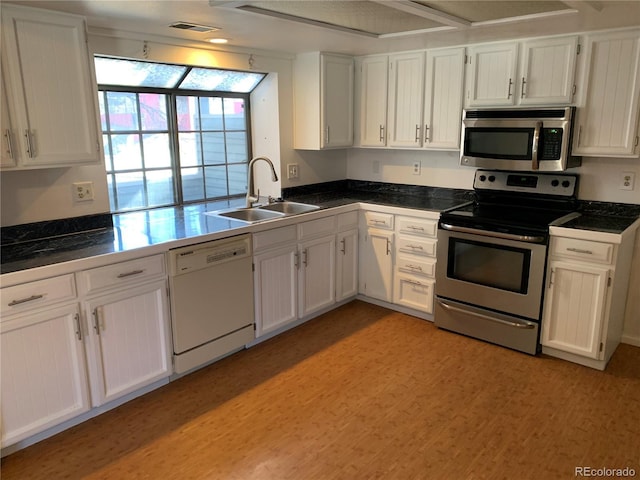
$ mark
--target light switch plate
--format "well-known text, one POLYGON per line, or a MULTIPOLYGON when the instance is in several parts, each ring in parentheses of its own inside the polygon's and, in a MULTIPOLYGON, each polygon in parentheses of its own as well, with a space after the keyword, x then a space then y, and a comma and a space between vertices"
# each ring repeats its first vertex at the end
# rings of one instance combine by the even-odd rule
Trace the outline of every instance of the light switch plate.
POLYGON ((287 178, 290 179, 295 179, 299 178, 299 173, 298 164, 287 164, 287 178))

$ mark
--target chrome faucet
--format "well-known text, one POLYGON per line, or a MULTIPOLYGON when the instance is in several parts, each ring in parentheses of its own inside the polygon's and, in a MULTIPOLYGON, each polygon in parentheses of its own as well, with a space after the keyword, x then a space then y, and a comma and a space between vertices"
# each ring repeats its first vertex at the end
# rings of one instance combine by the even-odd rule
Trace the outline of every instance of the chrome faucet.
POLYGON ((259 193, 259 188, 256 194, 254 194, 254 179, 253 166, 258 160, 262 160, 268 163, 271 169, 272 175, 272 180, 277 183, 278 177, 274 166, 272 162, 269 158, 262 156, 253 158, 249 163, 248 168, 248 183, 246 199, 246 208, 251 208, 253 205, 253 203, 259 201, 260 196, 259 193))

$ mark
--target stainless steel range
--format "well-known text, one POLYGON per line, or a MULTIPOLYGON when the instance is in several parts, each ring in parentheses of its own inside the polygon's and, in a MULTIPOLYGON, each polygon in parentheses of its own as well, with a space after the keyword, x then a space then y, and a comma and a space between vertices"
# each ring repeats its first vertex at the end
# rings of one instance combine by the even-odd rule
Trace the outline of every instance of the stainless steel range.
POLYGON ((474 178, 475 202, 471 204, 443 213, 439 222, 436 279, 436 303, 434 321, 438 327, 460 333, 534 355, 539 351, 539 344, 545 272, 550 223, 559 223, 576 210, 577 175, 477 170, 474 178))

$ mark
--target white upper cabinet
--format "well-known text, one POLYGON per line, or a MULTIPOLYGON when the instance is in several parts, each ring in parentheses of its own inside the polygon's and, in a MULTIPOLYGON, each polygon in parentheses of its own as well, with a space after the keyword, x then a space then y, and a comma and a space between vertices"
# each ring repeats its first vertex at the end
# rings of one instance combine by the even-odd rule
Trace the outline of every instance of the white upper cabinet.
POLYGON ((524 42, 522 48, 523 61, 520 75, 518 79, 520 86, 518 91, 519 103, 523 105, 554 104, 569 104, 573 102, 575 68, 578 40, 577 36, 561 37, 524 42))
POLYGON ((353 146, 354 67, 353 58, 347 56, 315 52, 297 55, 294 65, 294 148, 298 149, 315 150, 353 146))
POLYGON ((388 55, 361 58, 358 62, 359 89, 359 145, 365 147, 386 146, 387 109, 388 63, 388 55))
POLYGON ((584 61, 583 95, 578 110, 576 122, 577 135, 574 136, 574 154, 588 156, 638 157, 638 121, 640 97, 640 31, 636 29, 629 31, 591 35, 587 36, 585 44, 584 61))
POLYGON ((389 56, 388 127, 387 145, 394 147, 420 147, 422 143, 422 120, 424 81, 424 51, 401 54, 389 56))
POLYGON ((578 37, 573 36, 544 38, 537 40, 470 46, 469 51, 469 70, 467 80, 466 105, 472 107, 569 104, 573 101, 575 69, 578 37), (522 58, 521 64, 518 61, 519 51, 522 58))
POLYGON ((425 71, 425 91, 423 144, 425 148, 451 149, 458 150, 460 143, 460 136, 464 73, 465 49, 461 48, 427 51, 425 71))
POLYGON ((473 107, 494 106, 510 106, 515 104, 515 87, 514 83, 516 78, 518 43, 502 43, 497 44, 473 46, 469 48, 469 71, 467 79, 467 87, 466 104, 473 107))
POLYGON ((15 132, 10 111, 4 79, 4 66, 0 72, 0 132, 2 136, 0 140, 1 145, 0 156, 0 167, 15 167, 16 165, 18 152, 16 148, 15 139, 15 132))
POLYGON ((14 143, 14 152, 18 152, 16 144, 19 140, 21 153, 18 168, 42 168, 101 162, 101 150, 98 132, 97 89, 93 73, 93 65, 88 51, 85 22, 81 17, 41 10, 2 5, 2 48, 6 67, 5 78, 8 99, 11 103, 11 111, 16 115, 12 120, 17 134, 14 143))

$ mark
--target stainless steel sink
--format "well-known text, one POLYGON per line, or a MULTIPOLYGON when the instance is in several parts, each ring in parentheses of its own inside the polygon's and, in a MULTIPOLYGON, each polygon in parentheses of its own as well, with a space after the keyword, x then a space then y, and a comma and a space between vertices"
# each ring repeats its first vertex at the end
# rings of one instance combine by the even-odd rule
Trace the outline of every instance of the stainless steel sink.
POLYGON ((280 212, 265 210, 257 208, 242 208, 234 210, 211 212, 206 212, 207 214, 229 218, 242 221, 249 223, 253 223, 278 218, 285 216, 285 214, 280 212))
POLYGON ((283 202, 278 202, 263 206, 259 207, 260 210, 263 210, 275 212, 281 212, 286 215, 294 215, 303 213, 319 209, 320 207, 313 205, 306 204, 294 202, 289 202, 285 201, 283 202))

